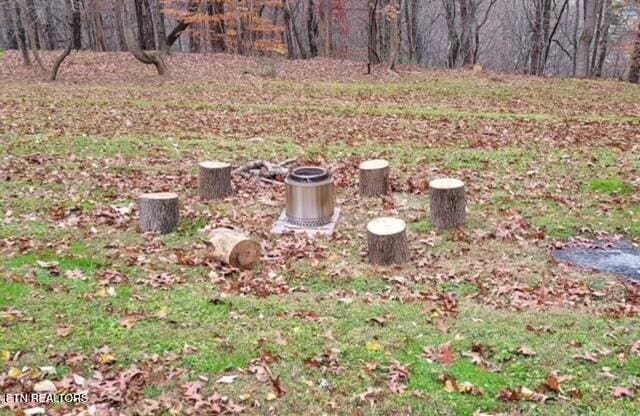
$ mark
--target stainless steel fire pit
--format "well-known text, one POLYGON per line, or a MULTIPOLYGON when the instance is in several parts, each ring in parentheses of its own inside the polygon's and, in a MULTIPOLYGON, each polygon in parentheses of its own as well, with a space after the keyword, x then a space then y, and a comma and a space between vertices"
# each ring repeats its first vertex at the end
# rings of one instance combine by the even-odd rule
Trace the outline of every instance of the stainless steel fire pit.
POLYGON ((318 167, 307 167, 295 168, 288 176, 285 181, 286 205, 285 210, 287 221, 295 225, 303 227, 320 227, 329 223, 334 213, 335 201, 335 189, 333 180, 330 173, 325 169, 318 167))

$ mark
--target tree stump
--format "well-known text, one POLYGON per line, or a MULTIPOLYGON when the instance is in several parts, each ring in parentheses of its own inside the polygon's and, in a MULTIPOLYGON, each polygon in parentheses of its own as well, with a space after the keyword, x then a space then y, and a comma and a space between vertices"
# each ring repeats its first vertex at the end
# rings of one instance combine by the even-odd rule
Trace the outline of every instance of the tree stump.
POLYGON ((429 183, 430 191, 430 203, 431 219, 432 223, 436 229, 451 229, 463 226, 466 222, 466 203, 465 186, 463 182, 459 180, 450 178, 438 179, 434 180, 429 183))
POLYGON ((178 195, 174 193, 163 192, 161 193, 149 193, 140 195, 139 200, 140 229, 144 232, 157 232, 163 234, 169 233, 173 231, 177 225, 179 220, 179 204, 178 195))
POLYGON ((384 160, 368 160, 361 163, 359 167, 359 192, 361 197, 370 197, 386 195, 388 191, 389 165, 388 161, 384 160))
POLYGON ((207 161, 199 164, 199 173, 198 188, 200 197, 204 200, 212 200, 224 198, 232 193, 231 180, 231 165, 225 162, 211 161, 207 161))
POLYGON ((212 230, 209 234, 209 241, 214 247, 213 257, 236 268, 244 269, 248 269, 252 267, 260 260, 262 250, 259 243, 251 239, 243 233, 227 228, 219 228, 212 230))
POLYGON ((385 265, 402 264, 407 262, 409 255, 406 232, 406 225, 404 221, 398 218, 386 217, 381 217, 370 221, 367 226, 368 240, 368 251, 370 263, 376 265, 385 265))

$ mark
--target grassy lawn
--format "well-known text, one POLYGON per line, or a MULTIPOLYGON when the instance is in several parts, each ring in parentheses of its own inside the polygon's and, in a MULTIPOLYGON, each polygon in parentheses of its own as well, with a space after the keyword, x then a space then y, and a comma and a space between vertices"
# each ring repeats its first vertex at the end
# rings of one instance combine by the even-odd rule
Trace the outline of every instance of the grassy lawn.
MULTIPOLYGON (((19 56, 10 51, 0 76, 0 385, 6 392, 29 391, 44 377, 55 381, 60 391, 89 390, 89 400, 100 409, 114 408, 126 414, 198 413, 382 415, 401 414, 438 415, 522 414, 531 415, 639 415, 640 372, 640 288, 621 278, 557 264, 548 250, 578 238, 625 238, 640 242, 640 151, 640 88, 613 82, 566 81, 410 70, 368 77, 350 63, 320 60, 309 64, 277 62, 266 76, 259 61, 217 56, 194 64, 173 56, 174 76, 161 81, 125 57, 117 81, 107 65, 90 54, 72 56, 58 83, 41 83, 15 69, 19 56), (209 159, 229 160, 236 166, 253 159, 280 161, 291 158, 332 167, 338 186, 338 203, 344 215, 334 238, 322 240, 268 234, 285 201, 282 187, 235 177, 235 194, 221 202, 203 203, 197 199, 197 163, 209 159), (366 263, 365 223, 381 215, 399 216, 410 225, 411 262, 402 268, 375 268, 366 263), (253 271, 233 271, 212 259, 201 230, 208 225, 233 225, 249 231, 264 245, 264 262, 253 271), (428 179, 455 175, 467 183, 469 224, 464 231, 438 233, 429 221, 428 179), (137 229, 137 194, 150 191, 175 191, 181 195, 181 220, 177 232, 165 236, 141 235, 137 229), (386 200, 360 200, 357 196, 357 165, 370 157, 390 160, 394 195, 386 200), (56 366, 56 375, 42 375, 38 367, 56 366), (105 74, 104 79, 87 77, 87 70, 105 74)), ((78 415, 86 405, 56 406, 78 415)), ((0 416, 16 412, 0 402, 0 416)))

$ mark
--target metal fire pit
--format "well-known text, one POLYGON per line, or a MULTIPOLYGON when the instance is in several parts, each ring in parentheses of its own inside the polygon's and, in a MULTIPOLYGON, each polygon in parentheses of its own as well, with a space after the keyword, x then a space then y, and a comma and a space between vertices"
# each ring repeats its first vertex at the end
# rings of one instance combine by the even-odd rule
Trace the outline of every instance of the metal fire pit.
POLYGON ((335 200, 335 189, 333 180, 330 173, 325 168, 304 166, 294 169, 288 176, 285 181, 286 206, 285 211, 287 221, 295 225, 303 227, 320 227, 330 223, 334 214, 335 200))

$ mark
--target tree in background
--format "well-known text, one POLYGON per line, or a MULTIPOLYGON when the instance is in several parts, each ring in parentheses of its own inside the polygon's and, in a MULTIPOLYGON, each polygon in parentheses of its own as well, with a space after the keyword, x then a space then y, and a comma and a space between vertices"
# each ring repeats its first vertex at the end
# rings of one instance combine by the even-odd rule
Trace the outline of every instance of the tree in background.
POLYGON ((143 37, 147 37, 144 41, 143 45, 148 48, 150 41, 148 33, 143 33, 141 20, 145 17, 137 12, 138 6, 134 0, 121 0, 120 9, 121 17, 126 45, 128 50, 136 59, 145 64, 154 65, 159 75, 162 76, 168 74, 168 69, 165 63, 162 55, 162 51, 158 50, 145 50, 139 42, 143 37), (136 36, 135 31, 136 26, 138 30, 139 37, 136 36))
POLYGON ((640 82, 640 19, 638 19, 637 28, 634 39, 632 48, 628 71, 627 70, 626 80, 629 82, 636 83, 640 82))
POLYGON ((298 38, 297 29, 291 29, 291 6, 289 1, 275 0, 166 0, 164 14, 180 19, 185 23, 184 29, 189 31, 190 48, 192 52, 229 52, 241 54, 287 55, 289 51, 294 45, 294 36, 291 31, 296 32, 295 38, 298 38))
MULTIPOLYGON (((170 50, 201 53, 218 52, 252 55, 279 55, 292 58, 336 57, 366 61, 373 65, 384 63, 390 68, 407 63, 431 67, 465 68, 480 63, 489 70, 549 76, 626 79, 634 71, 630 71, 640 15, 640 5, 637 0, 265 0, 134 0, 124 22, 121 10, 123 0, 71 0, 73 48, 98 51, 128 51, 125 27, 131 27, 133 44, 150 56, 158 52, 166 55, 170 50)), ((39 51, 66 48, 69 31, 66 0, 0 0, 0 48, 21 50, 25 66, 34 63, 37 70, 47 66, 47 56, 39 51)))

